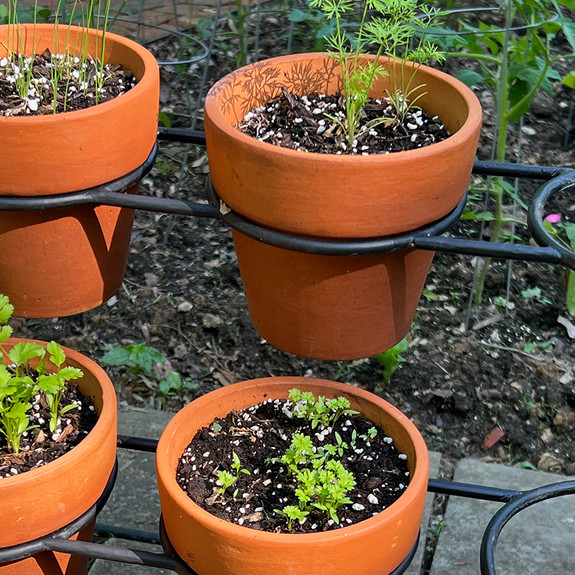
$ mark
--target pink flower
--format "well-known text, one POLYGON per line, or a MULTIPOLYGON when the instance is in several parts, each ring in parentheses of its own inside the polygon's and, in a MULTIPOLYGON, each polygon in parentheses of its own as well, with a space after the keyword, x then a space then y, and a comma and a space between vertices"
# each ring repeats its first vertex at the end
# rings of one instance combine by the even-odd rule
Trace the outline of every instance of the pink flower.
POLYGON ((560 222, 562 217, 561 214, 550 214, 544 218, 545 220, 553 224, 559 223, 560 222))

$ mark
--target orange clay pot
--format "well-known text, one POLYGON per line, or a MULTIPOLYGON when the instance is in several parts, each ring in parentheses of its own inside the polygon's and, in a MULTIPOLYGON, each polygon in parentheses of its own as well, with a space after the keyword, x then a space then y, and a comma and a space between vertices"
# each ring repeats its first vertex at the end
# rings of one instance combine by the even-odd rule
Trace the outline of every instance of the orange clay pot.
MULTIPOLYGON (((482 117, 480 103, 469 88, 442 72, 423 66, 417 70, 413 85, 424 84, 426 93, 417 103, 432 115, 438 115, 452 135, 446 141, 421 149, 384 155, 348 156, 299 152, 267 144, 240 132, 235 126, 247 112, 279 94, 282 86, 299 95, 315 92, 333 93, 341 88, 338 63, 322 54, 304 54, 271 59, 242 68, 214 84, 205 101, 205 123, 208 154, 213 187, 230 209, 266 227, 307 236, 342 238, 364 238, 389 236, 417 229, 446 215, 463 199, 473 166, 482 117)), ((234 236, 248 305, 256 329, 270 344, 297 355, 330 360, 356 359, 391 348, 404 337, 412 322, 433 254, 412 250, 366 257, 306 255, 261 245, 236 232, 234 236), (300 274, 311 270, 311 275, 303 279, 300 274)), ((371 96, 384 95, 389 83, 387 76, 376 80, 371 96)), ((391 74, 399 65, 390 60, 383 60, 391 74)))
MULTIPOLYGON (((116 462, 117 422, 116 395, 113 385, 106 373, 93 361, 73 350, 64 348, 67 358, 66 364, 82 369, 84 376, 78 383, 81 392, 91 398, 99 417, 95 426, 80 444, 56 460, 44 466, 19 475, 0 479, 0 500, 2 504, 2 519, 0 523, 0 547, 5 548, 32 541, 64 527, 90 509, 102 495, 116 462)), ((85 571, 86 563, 84 559, 57 553, 43 552, 39 556, 0 566, 0 575, 33 575, 59 573, 76 574, 85 571)), ((13 338, 2 345, 7 352, 17 343, 27 340, 13 338)), ((78 536, 83 539, 91 537, 92 525, 84 529, 78 536)))
POLYGON ((167 534, 176 552, 199 575, 333 575, 341 573, 363 575, 382 575, 390 573, 403 561, 416 542, 424 507, 429 469, 428 453, 423 439, 412 423, 394 407, 377 396, 346 384, 298 377, 280 377, 253 380, 231 385, 208 394, 194 401, 178 413, 167 426, 159 441, 156 458, 157 475, 163 518, 167 534), (176 470, 179 458, 200 428, 210 425, 216 417, 223 417, 233 410, 241 410, 270 398, 287 398, 289 389, 294 387, 328 397, 346 396, 351 406, 383 428, 393 438, 397 449, 407 455, 411 479, 407 490, 397 501, 378 515, 355 525, 328 532, 308 534, 283 534, 264 532, 236 525, 215 517, 194 503, 176 483, 176 470))
MULTIPOLYGON (((159 72, 157 62, 147 50, 134 42, 110 33, 106 35, 105 60, 131 70, 139 82, 129 92, 113 100, 84 110, 36 117, 0 117, 0 155, 2 162, 0 173, 0 196, 42 196, 73 192, 103 184, 125 175, 140 166, 148 157, 156 141, 159 93, 159 72)), ((17 315, 28 317, 49 317, 75 314, 97 306, 108 299, 119 289, 124 275, 134 210, 99 206, 80 207, 34 212, 0 212, 0 292, 9 296, 17 315)), ((61 25, 56 32, 52 24, 20 25, 25 53, 41 52, 48 47, 53 52, 78 53, 83 29, 61 25)), ((6 45, 15 45, 14 27, 0 26, 0 57, 6 55, 6 45)), ((102 35, 91 29, 88 34, 88 52, 95 54, 102 35)), ((137 185, 126 192, 137 193, 137 185)))

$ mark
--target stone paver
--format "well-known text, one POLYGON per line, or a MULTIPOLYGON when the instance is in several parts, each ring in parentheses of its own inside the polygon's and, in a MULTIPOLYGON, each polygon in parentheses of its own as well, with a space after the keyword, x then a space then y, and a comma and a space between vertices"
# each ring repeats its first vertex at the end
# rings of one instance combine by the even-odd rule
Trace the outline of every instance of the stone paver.
MULTIPOLYGON (((495 559, 498 575, 573 575, 575 571, 575 496, 566 496, 537 504, 521 512, 506 525, 498 542, 495 559)), ((501 507, 500 503, 451 496, 444 519, 444 527, 441 533, 434 557, 430 575, 478 575, 480 571, 479 550, 483 532, 495 512, 501 507)), ((459 462, 455 471, 454 481, 525 491, 544 485, 573 479, 559 475, 484 463, 475 460, 467 459, 459 462)))

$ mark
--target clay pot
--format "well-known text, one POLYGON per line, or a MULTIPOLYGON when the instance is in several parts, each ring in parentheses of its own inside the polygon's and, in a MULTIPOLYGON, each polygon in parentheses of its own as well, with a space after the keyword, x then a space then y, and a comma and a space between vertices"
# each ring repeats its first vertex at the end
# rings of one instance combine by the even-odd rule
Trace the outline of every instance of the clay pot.
POLYGON ((159 441, 156 458, 157 475, 163 518, 168 538, 178 555, 199 575, 270 575, 333 575, 341 573, 355 573, 359 575, 382 575, 390 573, 400 564, 416 543, 424 507, 429 469, 428 453, 423 439, 412 423, 398 410, 377 396, 346 384, 298 377, 283 377, 252 380, 228 386, 195 400, 178 413, 167 426, 159 441), (346 396, 352 407, 384 428, 399 450, 407 455, 411 477, 409 487, 398 500, 378 515, 355 525, 328 532, 308 534, 283 534, 264 532, 237 525, 215 517, 194 503, 176 482, 176 468, 180 457, 199 429, 212 423, 215 417, 223 417, 233 410, 241 410, 270 398, 287 398, 289 389, 294 387, 329 397, 346 396))
MULTIPOLYGON (((128 39, 109 33, 106 37, 105 60, 131 70, 139 82, 129 92, 115 99, 84 110, 36 117, 0 117, 0 156, 3 160, 0 175, 0 196, 44 196, 73 192, 101 185, 125 175, 137 168, 148 158, 156 141, 159 93, 159 72, 156 60, 146 49, 128 39)), ((124 276, 134 210, 102 206, 82 206, 77 208, 23 212, 0 211, 0 292, 8 295, 15 308, 15 315, 30 317, 49 317, 71 315, 95 307, 108 299, 119 289, 124 276)), ((56 33, 52 24, 20 25, 25 54, 49 48, 54 52, 77 53, 84 29, 60 25, 56 33)), ((101 40, 100 32, 91 29, 88 33, 88 51, 93 54, 101 40)), ((9 31, 15 27, 0 26, 0 57, 5 54, 9 31)), ((137 193, 136 185, 125 193, 137 193)))
MULTIPOLYGON (((438 115, 452 135, 446 140, 425 148, 385 155, 356 156, 304 153, 267 144, 240 132, 235 126, 249 110, 278 95, 282 86, 299 95, 316 91, 333 94, 341 87, 338 63, 322 54, 302 54, 271 59, 244 67, 223 78, 212 87, 205 101, 205 127, 211 176, 215 191, 232 210, 265 227, 304 236, 354 239, 392 236, 413 230, 438 220, 452 211, 464 196, 473 165, 482 118, 480 104, 469 87, 442 72, 423 66, 417 69, 414 84, 424 84, 426 93, 418 103, 432 115, 438 115)), ((258 332, 274 346, 300 356, 331 360, 352 359, 387 350, 403 338, 412 321, 433 255, 410 250, 368 257, 285 254, 281 248, 260 245, 235 232, 235 241, 249 309, 258 332), (303 280, 298 276, 308 269, 317 273, 303 280), (360 288, 360 276, 367 278, 368 284, 360 288), (259 300, 260 294, 266 294, 264 303, 259 300), (257 277, 251 277, 256 266, 257 277)), ((376 80, 371 96, 384 95, 389 83, 387 76, 376 80)), ((399 64, 385 60, 391 75, 399 64)))
MULTIPOLYGON (((63 528, 89 510, 100 498, 108 482, 116 461, 117 427, 116 395, 113 385, 106 373, 93 361, 71 349, 63 348, 67 357, 66 365, 80 368, 84 374, 78 385, 83 394, 90 397, 99 416, 95 426, 79 445, 56 460, 44 466, 16 476, 1 478, 0 483, 0 500, 2 504, 2 520, 0 524, 0 545, 5 548, 29 542, 63 528)), ((56 561, 64 573, 81 573, 86 564, 84 558, 72 558, 72 569, 65 571, 71 556, 46 552, 35 557, 0 566, 0 575, 29 575, 59 573, 56 561)), ((16 344, 24 340, 13 338, 2 345, 7 352, 16 344)), ((79 534, 81 538, 90 538, 93 526, 89 526, 79 534)))

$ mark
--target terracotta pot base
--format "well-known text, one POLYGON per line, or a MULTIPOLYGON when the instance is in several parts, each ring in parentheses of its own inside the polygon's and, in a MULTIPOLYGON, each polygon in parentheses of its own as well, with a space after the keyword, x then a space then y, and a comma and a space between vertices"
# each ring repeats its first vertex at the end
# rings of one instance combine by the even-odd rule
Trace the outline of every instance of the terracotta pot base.
POLYGON ((403 250, 384 254, 353 256, 327 256, 302 253, 266 245, 235 231, 233 235, 250 315, 257 332, 272 345, 282 350, 299 356, 325 360, 348 360, 367 357, 391 348, 405 337, 412 323, 423 287, 434 256, 434 252, 419 250, 403 250))

